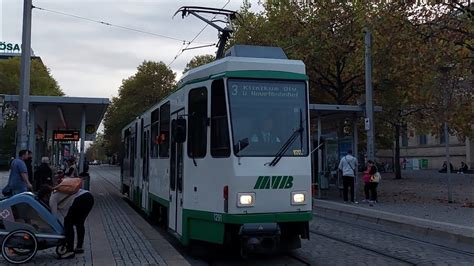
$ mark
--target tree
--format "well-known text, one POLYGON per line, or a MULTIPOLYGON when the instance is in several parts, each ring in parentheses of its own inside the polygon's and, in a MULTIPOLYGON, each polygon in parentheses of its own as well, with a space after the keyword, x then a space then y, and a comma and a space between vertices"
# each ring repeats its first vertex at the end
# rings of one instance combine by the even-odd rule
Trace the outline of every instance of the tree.
MULTIPOLYGON (((64 95, 57 82, 52 76, 48 68, 39 60, 33 59, 31 63, 30 86, 30 94, 33 95, 58 96, 64 95)), ((20 57, 15 57, 13 58, 4 60, 0 60, 0 94, 10 94, 15 95, 19 94, 20 80, 20 57)), ((15 143, 16 121, 15 115, 10 115, 4 128, 0 128, 0 165, 6 165, 5 162, 8 162, 9 157, 15 154, 15 143)))
POLYGON ((175 87, 175 80, 176 74, 162 62, 144 61, 141 65, 137 67, 137 72, 132 76, 123 80, 119 90, 118 96, 113 98, 111 104, 108 109, 104 119, 104 135, 106 151, 109 156, 119 151, 121 143, 121 131, 124 126, 132 121, 135 117, 149 108, 154 104, 160 101, 173 91, 175 87))
POLYGON ((106 161, 107 157, 105 149, 105 144, 104 135, 99 133, 97 133, 96 138, 96 140, 90 145, 86 151, 86 159, 87 157, 89 161, 97 160, 102 161, 106 161))
POLYGON ((263 13, 253 13, 249 11, 250 5, 245 2, 241 11, 242 19, 237 22, 236 29, 232 43, 275 46, 282 47, 290 59, 299 59, 305 62, 310 84, 310 94, 311 102, 345 104, 354 102, 358 95, 362 94, 364 87, 364 58, 363 29, 365 25, 365 15, 371 11, 371 6, 362 4, 343 1, 315 1, 311 4, 298 4, 292 1, 266 1, 263 13))
MULTIPOLYGON (((33 59, 31 63, 30 90, 30 94, 33 95, 61 96, 64 95, 57 82, 51 75, 49 69, 39 60, 33 59)), ((15 57, 13 58, 4 60, 0 60, 0 94, 19 94, 20 78, 20 57, 15 57)))
POLYGON ((188 62, 183 72, 183 74, 192 69, 197 67, 214 61, 215 60, 215 56, 211 55, 197 55, 188 62))
MULTIPOLYGON (((412 1, 399 2, 395 1, 373 3, 369 1, 327 1, 317 0, 307 4, 298 4, 293 1, 266 1, 263 11, 259 13, 251 12, 249 3, 245 2, 241 9, 241 18, 238 22, 232 42, 237 43, 276 46, 282 47, 290 58, 304 60, 310 84, 310 99, 312 103, 325 103, 348 104, 355 103, 357 98, 364 93, 364 54, 363 31, 365 27, 371 28, 373 35, 372 53, 373 63, 373 82, 375 94, 375 103, 383 108, 383 114, 377 116, 377 142, 387 145, 395 140, 396 144, 396 177, 401 178, 399 165, 400 149, 399 138, 402 128, 408 124, 416 125, 419 130, 426 130, 422 123, 415 123, 418 119, 436 106, 432 100, 436 92, 434 81, 439 74, 437 68, 449 61, 438 58, 455 50, 472 57, 467 51, 472 43, 472 9, 466 9, 466 5, 450 7, 450 2, 438 8, 420 6, 412 1), (451 39, 452 45, 439 45, 451 39), (453 18, 452 14, 461 14, 453 18), (454 46, 463 47, 454 50, 454 46), (452 25, 459 25, 459 30, 452 25), (427 36, 432 36, 433 42, 427 36)), ((466 114, 473 109, 466 108, 465 115, 452 117, 463 117, 456 123, 472 130, 472 116, 466 114)), ((472 94, 457 92, 458 100, 463 103, 472 99, 472 94)), ((454 62, 459 63, 460 57, 450 56, 454 62)), ((473 69, 467 65, 462 69, 473 69)), ((433 122, 430 118, 422 121, 433 122)), ((457 78, 467 80, 467 76, 457 78)))

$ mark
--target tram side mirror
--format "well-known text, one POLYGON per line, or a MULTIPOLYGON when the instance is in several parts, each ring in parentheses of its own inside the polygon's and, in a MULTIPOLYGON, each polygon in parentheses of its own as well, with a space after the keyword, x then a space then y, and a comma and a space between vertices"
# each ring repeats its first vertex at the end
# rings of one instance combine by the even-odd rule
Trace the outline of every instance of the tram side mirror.
POLYGON ((183 118, 178 118, 175 122, 175 127, 173 131, 174 133, 174 137, 177 143, 184 143, 186 140, 186 120, 183 118))

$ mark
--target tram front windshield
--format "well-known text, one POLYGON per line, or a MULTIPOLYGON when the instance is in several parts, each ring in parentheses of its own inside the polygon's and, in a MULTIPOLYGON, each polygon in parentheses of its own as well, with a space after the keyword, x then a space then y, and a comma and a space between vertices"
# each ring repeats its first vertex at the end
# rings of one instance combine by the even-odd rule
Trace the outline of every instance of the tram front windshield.
POLYGON ((275 156, 292 137, 295 139, 282 156, 306 156, 308 152, 306 83, 302 81, 267 80, 253 79, 229 79, 227 84, 233 140, 234 152, 236 156, 263 156, 268 157, 275 156))

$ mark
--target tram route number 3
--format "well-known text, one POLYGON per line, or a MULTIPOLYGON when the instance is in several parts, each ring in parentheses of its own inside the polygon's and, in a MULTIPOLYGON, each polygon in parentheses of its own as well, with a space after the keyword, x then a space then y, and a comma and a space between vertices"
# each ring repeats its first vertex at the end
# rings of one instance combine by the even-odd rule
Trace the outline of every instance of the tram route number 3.
POLYGON ((214 221, 218 222, 222 222, 222 214, 216 213, 214 213, 214 221))

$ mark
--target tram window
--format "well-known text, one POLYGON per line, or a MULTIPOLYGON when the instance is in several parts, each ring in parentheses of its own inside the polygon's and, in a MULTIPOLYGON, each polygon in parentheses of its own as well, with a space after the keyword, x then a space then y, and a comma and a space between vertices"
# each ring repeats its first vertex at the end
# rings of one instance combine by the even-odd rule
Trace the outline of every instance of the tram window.
POLYGON ((159 157, 158 156, 158 144, 157 139, 158 141, 159 125, 159 108, 158 108, 151 113, 151 126, 150 151, 150 157, 155 158, 159 157))
POLYGON ((230 143, 228 127, 224 83, 222 79, 216 80, 212 83, 211 92, 211 155, 214 157, 230 157, 230 143))
POLYGON ((160 135, 159 154, 160 158, 168 158, 169 156, 170 143, 169 139, 170 123, 170 102, 168 102, 161 106, 160 111, 160 116, 161 122, 159 125, 160 131, 160 135))
POLYGON ((200 88, 192 89, 189 93, 188 101, 189 111, 190 116, 188 120, 188 140, 187 144, 188 156, 191 158, 202 158, 206 156, 207 140, 207 89, 204 87, 200 88))

